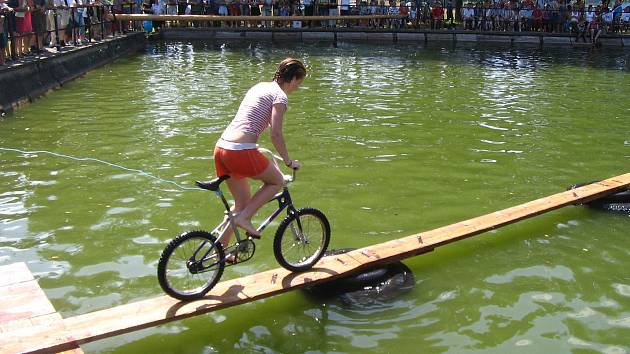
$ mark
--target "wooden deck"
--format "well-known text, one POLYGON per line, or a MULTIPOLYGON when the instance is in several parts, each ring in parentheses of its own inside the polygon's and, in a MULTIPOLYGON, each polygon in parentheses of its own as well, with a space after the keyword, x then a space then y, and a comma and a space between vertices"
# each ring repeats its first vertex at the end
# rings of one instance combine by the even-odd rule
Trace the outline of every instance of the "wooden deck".
MULTIPOLYGON (((39 323, 25 328, 10 329, 0 333, 0 348, 1 353, 30 352, 52 352, 72 349, 81 344, 210 312, 263 298, 321 282, 377 265, 388 263, 430 251, 440 246, 566 206, 581 203, 622 190, 630 186, 630 173, 618 176, 576 189, 556 194, 492 213, 429 231, 356 250, 351 252, 322 259, 312 271, 301 273, 292 273, 281 268, 219 283, 205 298, 197 301, 185 303, 166 296, 162 296, 103 310, 48 323, 39 323)), ((10 309, 0 303, 0 318, 10 309)))

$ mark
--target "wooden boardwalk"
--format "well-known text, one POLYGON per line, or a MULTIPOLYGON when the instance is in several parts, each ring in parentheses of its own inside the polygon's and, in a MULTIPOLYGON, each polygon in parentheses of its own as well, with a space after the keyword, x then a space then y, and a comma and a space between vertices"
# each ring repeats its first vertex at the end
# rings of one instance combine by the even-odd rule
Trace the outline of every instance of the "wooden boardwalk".
MULTIPOLYGON (((427 252, 440 246, 566 206, 581 203, 620 191, 630 186, 630 172, 622 175, 591 184, 580 188, 556 194, 492 213, 429 231, 367 247, 344 254, 323 258, 312 271, 301 273, 292 273, 281 268, 219 283, 204 299, 185 303, 167 296, 163 296, 60 320, 44 323, 34 323, 24 328, 9 329, 0 333, 0 352, 5 353, 28 352, 51 352, 75 349, 77 345, 210 312, 282 293, 335 278, 367 268, 388 263, 427 252)), ((0 303, 0 319, 11 309, 0 303)))

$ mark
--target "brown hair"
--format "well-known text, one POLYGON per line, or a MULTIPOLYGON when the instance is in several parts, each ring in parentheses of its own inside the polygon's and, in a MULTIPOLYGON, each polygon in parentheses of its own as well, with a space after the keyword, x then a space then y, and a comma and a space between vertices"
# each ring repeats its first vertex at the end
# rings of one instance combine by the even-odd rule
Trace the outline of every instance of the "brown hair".
POLYGON ((296 59, 292 58, 286 58, 279 64, 277 69, 274 75, 273 80, 279 83, 287 82, 291 82, 294 78, 301 79, 306 76, 306 69, 302 62, 296 59))

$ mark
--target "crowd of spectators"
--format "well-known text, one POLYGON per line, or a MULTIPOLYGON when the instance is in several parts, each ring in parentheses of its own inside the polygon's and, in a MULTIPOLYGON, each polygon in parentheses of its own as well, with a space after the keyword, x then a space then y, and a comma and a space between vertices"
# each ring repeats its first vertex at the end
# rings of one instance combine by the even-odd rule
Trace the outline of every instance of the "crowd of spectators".
POLYGON ((163 25, 176 26, 280 27, 332 27, 395 28, 429 28, 435 30, 455 29, 477 31, 528 31, 570 33, 585 41, 595 42, 602 32, 627 32, 630 28, 630 4, 617 0, 611 5, 610 0, 601 0, 601 3, 587 5, 581 0, 482 0, 465 2, 466 0, 354 0, 346 0, 112 0, 48 0, 0 0, 0 66, 7 56, 17 57, 39 52, 48 47, 58 47, 68 45, 79 45, 102 37, 117 30, 145 30, 149 32, 160 29, 163 25), (341 16, 354 15, 360 17, 347 20, 322 19, 301 21, 257 21, 253 20, 192 22, 183 21, 107 22, 103 17, 110 12, 114 14, 142 14, 244 16, 317 16, 341 16), (390 18, 375 18, 366 15, 397 15, 390 18))
POLYGON ((0 65, 4 65, 8 58, 17 59, 38 54, 49 48, 58 50, 62 47, 79 45, 84 44, 92 40, 102 39, 102 35, 107 31, 112 32, 112 25, 103 21, 104 15, 109 9, 110 4, 101 0, 0 0, 0 65))
MULTIPOLYGON (((621 0, 616 0, 614 4, 607 0, 601 0, 601 3, 585 5, 583 0, 570 1, 565 0, 483 0, 453 3, 458 0, 354 0, 352 4, 347 0, 147 0, 143 6, 134 8, 132 3, 116 0, 115 10, 124 13, 185 14, 202 14, 224 16, 279 16, 302 15, 306 16, 367 15, 400 15, 401 19, 374 19, 342 21, 329 20, 307 21, 295 23, 280 21, 275 22, 229 21, 205 25, 246 26, 257 26, 261 27, 276 26, 306 27, 317 26, 327 27, 342 26, 381 28, 407 28, 456 29, 487 31, 528 31, 584 33, 597 32, 603 30, 610 32, 626 32, 630 27, 630 6, 622 6, 621 0)), ((159 22, 156 27, 164 24, 159 22)))

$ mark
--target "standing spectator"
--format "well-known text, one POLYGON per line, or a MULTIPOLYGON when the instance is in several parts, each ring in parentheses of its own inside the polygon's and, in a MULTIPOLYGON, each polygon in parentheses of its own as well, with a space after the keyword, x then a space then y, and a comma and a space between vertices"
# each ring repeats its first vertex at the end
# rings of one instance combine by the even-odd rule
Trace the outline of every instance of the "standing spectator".
POLYGON ((557 32, 555 33, 561 32, 561 28, 562 20, 561 18, 559 8, 560 10, 559 4, 556 0, 552 0, 549 4, 549 7, 551 11, 551 32, 557 32))
POLYGON ((542 16, 542 25, 544 29, 543 32, 551 32, 552 28, 551 17, 551 12, 549 4, 546 4, 543 11, 542 16))
MULTIPOLYGON (((239 16, 240 14, 240 4, 239 0, 228 0, 228 12, 229 16, 239 16)), ((230 21, 229 23, 228 21, 228 25, 232 27, 237 27, 238 23, 237 21, 230 21)))
POLYGON ((433 22, 431 28, 434 29, 443 29, 444 12, 443 8, 439 2, 436 2, 432 10, 432 16, 433 22))
POLYGON ((18 35, 16 37, 16 49, 18 53, 24 56, 30 54, 30 50, 32 31, 32 17, 30 11, 33 3, 29 0, 20 0, 20 6, 14 9, 16 18, 16 26, 18 35))
MULTIPOLYGON (((329 16, 338 16, 338 11, 337 0, 329 0, 328 13, 329 16)), ((336 27, 336 20, 329 20, 328 22, 328 26, 333 28, 336 27)))
POLYGON ((626 29, 627 31, 628 25, 630 22, 630 6, 626 7, 621 15, 621 21, 623 25, 624 29, 624 33, 626 29))
POLYGON ((44 45, 44 36, 47 27, 46 22, 47 17, 45 12, 46 4, 46 0, 34 0, 33 3, 34 7, 31 15, 32 17, 32 23, 34 35, 33 41, 34 41, 33 45, 34 49, 38 52, 42 52, 44 45))
POLYGON ((586 24, 588 29, 590 29, 590 24, 593 20, 595 15, 595 12, 592 5, 589 5, 584 15, 585 17, 586 24))
POLYGON ((418 8, 416 7, 415 2, 414 3, 410 9, 409 12, 409 22, 412 28, 417 28, 418 26, 418 8))
POLYGON ((570 31, 572 34, 576 34, 576 38, 577 37, 578 31, 578 26, 580 19, 581 15, 577 8, 572 8, 572 6, 568 5, 567 9, 569 13, 569 25, 570 31))
POLYGON ((77 45, 84 44, 86 41, 85 36, 86 32, 85 23, 85 19, 87 15, 87 10, 84 6, 84 0, 76 0, 76 4, 75 25, 76 25, 75 30, 77 41, 77 45))
POLYGON ((483 21, 485 17, 485 9, 483 1, 479 1, 475 4, 474 8, 475 14, 474 28, 477 30, 483 30, 483 21))
POLYGON ((8 21, 7 19, 9 14, 13 12, 13 9, 6 4, 4 0, 0 0, 0 66, 5 65, 6 50, 8 46, 8 21))
POLYGON ((534 10, 532 11, 533 21, 533 28, 531 28, 535 31, 538 31, 543 30, 543 12, 536 3, 534 10))
MULTIPOLYGON (((162 6, 158 0, 150 0, 152 1, 151 6, 151 12, 156 15, 163 15, 166 9, 162 6)), ((157 32, 158 31, 162 28, 164 23, 163 21, 159 21, 153 20, 152 22, 153 30, 157 32)))
MULTIPOLYGON (((297 20, 293 20, 295 21, 292 21, 291 26, 293 28, 302 28, 302 21, 297 20)), ((300 10, 298 6, 296 6, 293 11, 293 16, 301 16, 303 15, 300 10)))
POLYGON ((599 36, 601 35, 602 29, 601 31, 600 20, 600 14, 596 13, 589 25, 591 41, 595 46, 598 42, 599 36))
POLYGON ((519 13, 520 19, 520 27, 519 31, 529 31, 532 29, 533 25, 533 11, 531 7, 532 5, 528 3, 525 3, 519 13))
POLYGON ((474 10, 470 2, 469 2, 467 3, 466 3, 463 10, 462 11, 462 20, 464 24, 464 29, 467 30, 473 30, 474 10))
MULTIPOLYGON (((304 16, 312 16, 314 15, 314 11, 313 0, 303 0, 304 10, 304 16)), ((307 26, 305 27, 311 27, 312 25, 311 21, 306 21, 305 25, 307 26)))
POLYGON ((452 0, 448 0, 446 4, 446 21, 449 22, 448 27, 451 28, 454 24, 453 9, 453 5, 451 1, 452 0))
POLYGON ((587 32, 588 30, 586 22, 583 16, 580 16, 577 24, 576 39, 575 38, 576 43, 578 42, 580 38, 582 38, 585 44, 587 42, 586 37, 587 32))
MULTIPOLYGON (((4 12, 5 29, 4 33, 6 33, 7 38, 15 38, 17 35, 17 27, 15 13, 16 8, 20 7, 20 0, 6 0, 5 13, 4 12)), ((17 50, 15 41, 11 40, 11 42, 7 41, 7 48, 4 50, 8 50, 7 56, 11 56, 15 57, 19 54, 17 50)))
MULTIPOLYGON (((243 16, 250 16, 251 11, 250 10, 249 0, 240 0, 240 14, 243 16)), ((251 24, 247 21, 243 24, 247 27, 251 26, 249 25, 251 24)))
MULTIPOLYGON (((340 0, 341 5, 340 8, 340 15, 343 16, 347 16, 349 15, 350 5, 350 0, 340 0)), ((350 24, 348 20, 344 20, 340 25, 345 25, 346 27, 350 27, 350 24)))
POLYGON ((424 25, 431 24, 432 24, 432 17, 431 8, 429 2, 430 1, 424 1, 424 3, 422 7, 421 16, 422 21, 424 25))
POLYGON ((406 28, 409 17, 409 8, 405 2, 404 4, 404 0, 400 0, 399 13, 399 14, 403 16, 399 21, 401 28, 406 28))
POLYGON ((167 0, 166 5, 166 14, 169 15, 176 15, 177 13, 178 8, 177 7, 177 0, 167 0))
MULTIPOLYGON (((272 9, 273 1, 271 0, 264 0, 264 2, 262 8, 262 15, 265 16, 271 16, 272 14, 272 9)), ((264 21, 264 27, 271 27, 271 22, 269 21, 264 21)))
MULTIPOLYGON (((261 3, 257 0, 249 0, 250 8, 250 15, 253 16, 260 16, 261 14, 260 7, 261 3)), ((260 21, 256 21, 252 24, 257 27, 260 27, 260 21)))
MULTIPOLYGON (((399 14, 399 10, 396 6, 395 0, 389 0, 390 5, 388 9, 388 15, 393 16, 395 16, 399 14)), ((389 28, 399 28, 399 19, 395 18, 396 19, 389 19, 389 28)))

